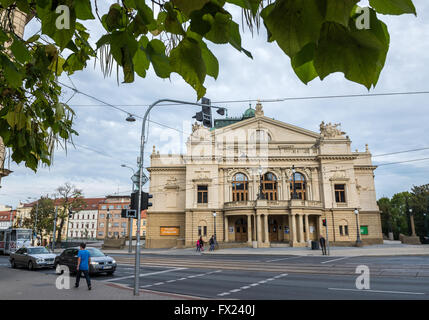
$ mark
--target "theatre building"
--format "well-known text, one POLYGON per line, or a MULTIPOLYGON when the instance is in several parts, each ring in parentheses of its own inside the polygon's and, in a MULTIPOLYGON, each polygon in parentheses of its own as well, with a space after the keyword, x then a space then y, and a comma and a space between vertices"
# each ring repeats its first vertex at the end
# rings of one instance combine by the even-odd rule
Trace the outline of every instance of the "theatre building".
POLYGON ((362 151, 351 151, 351 139, 340 129, 339 124, 321 123, 318 133, 264 116, 263 107, 259 102, 254 109, 249 107, 241 117, 215 120, 211 130, 195 124, 187 141, 187 152, 183 155, 162 155, 153 147, 150 166, 150 190, 153 206, 147 211, 147 231, 146 248, 193 247, 200 236, 207 242, 213 233, 222 247, 246 246, 253 247, 287 246, 298 247, 308 246, 311 240, 318 240, 319 236, 328 234, 330 244, 350 246, 356 243, 358 232, 363 244, 382 244, 381 222, 374 184, 374 167, 368 146, 362 151), (322 226, 325 219, 328 226, 322 226))

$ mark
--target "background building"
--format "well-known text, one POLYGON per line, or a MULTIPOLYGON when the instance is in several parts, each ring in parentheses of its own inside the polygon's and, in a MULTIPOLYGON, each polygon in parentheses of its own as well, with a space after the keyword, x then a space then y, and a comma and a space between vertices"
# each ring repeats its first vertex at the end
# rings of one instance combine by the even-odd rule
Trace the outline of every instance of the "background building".
POLYGON ((81 210, 74 213, 68 222, 68 230, 67 239, 95 239, 97 235, 97 225, 98 217, 99 203, 103 202, 106 198, 85 198, 83 199, 86 203, 86 206, 81 210))
POLYGON ((214 129, 210 130, 195 124, 188 140, 186 155, 161 155, 154 150, 151 156, 150 175, 150 192, 153 196, 153 205, 148 211, 148 226, 146 246, 150 248, 184 246, 194 246, 200 235, 206 242, 211 235, 216 233, 218 242, 231 246, 252 246, 267 247, 273 245, 307 246, 310 240, 316 240, 327 231, 321 221, 326 218, 330 242, 336 245, 353 245, 359 235, 365 244, 382 243, 381 225, 374 184, 374 170, 368 145, 364 152, 351 152, 351 139, 340 130, 339 124, 321 123, 319 133, 297 127, 265 116, 260 102, 255 109, 248 108, 242 117, 215 120, 214 129))
POLYGON ((129 208, 130 200, 130 196, 126 195, 122 196, 107 196, 106 199, 98 204, 97 236, 97 239, 103 239, 107 237, 112 238, 116 238, 123 237, 128 235, 128 218, 121 218, 121 210, 129 208))
POLYGON ((13 210, 11 206, 0 205, 0 230, 7 229, 13 226, 16 219, 16 210, 13 210))

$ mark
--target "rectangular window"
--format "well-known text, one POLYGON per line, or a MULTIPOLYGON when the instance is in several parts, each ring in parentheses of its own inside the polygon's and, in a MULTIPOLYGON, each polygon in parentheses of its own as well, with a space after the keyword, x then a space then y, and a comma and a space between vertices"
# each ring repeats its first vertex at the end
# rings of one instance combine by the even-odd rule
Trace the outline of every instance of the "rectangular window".
POLYGON ((207 235, 207 226, 205 226, 203 227, 204 233, 205 238, 207 235))
POLYGON ((119 223, 114 223, 113 226, 115 227, 119 227, 119 223))
POLYGON ((339 226, 339 231, 341 236, 345 235, 343 233, 343 226, 339 226))
POLYGON ((208 203, 208 186, 202 186, 200 184, 197 188, 198 196, 198 203, 208 203))
POLYGON ((345 184, 335 184, 334 188, 335 190, 335 194, 336 202, 339 203, 344 203, 346 202, 345 197, 345 184))
POLYGON ((349 234, 348 230, 348 226, 346 226, 348 225, 344 226, 344 231, 346 236, 350 235, 349 234))
POLYGON ((114 217, 116 218, 120 218, 121 217, 120 214, 115 214, 114 217))
POLYGON ((100 214, 100 218, 105 218, 105 214, 100 214))
POLYGON ((121 222, 123 223, 121 224, 124 229, 126 227, 126 223, 125 222, 121 222))
POLYGON ((107 207, 106 205, 102 205, 101 207, 104 211, 105 209, 106 211, 107 207))
POLYGON ((202 227, 200 226, 198 226, 198 236, 200 237, 202 234, 202 227))
POLYGON ((143 226, 146 226, 146 220, 143 220, 143 226))

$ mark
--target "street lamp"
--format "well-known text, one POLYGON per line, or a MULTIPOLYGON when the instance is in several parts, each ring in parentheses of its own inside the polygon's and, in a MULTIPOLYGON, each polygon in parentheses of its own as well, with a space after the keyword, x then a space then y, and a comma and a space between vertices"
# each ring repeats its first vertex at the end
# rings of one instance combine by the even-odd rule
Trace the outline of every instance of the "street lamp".
MULTIPOLYGON (((133 219, 131 218, 129 218, 129 245, 128 252, 131 253, 132 251, 132 232, 133 224, 132 226, 133 219)), ((121 167, 128 168, 133 171, 133 176, 131 177, 132 183, 132 192, 134 192, 134 183, 132 179, 135 174, 135 170, 131 167, 124 164, 121 164, 121 167)), ((127 120, 128 122, 128 119, 127 120)))
MULTIPOLYGON (((38 215, 39 199, 30 197, 28 197, 26 198, 30 200, 37 199, 36 210, 36 214, 34 226, 34 231, 36 235, 36 239, 37 237, 37 229, 38 215)), ((34 247, 34 234, 32 237, 32 244, 34 247)), ((11 228, 13 227, 11 224, 11 228)))
POLYGON ((295 177, 296 171, 294 165, 292 166, 293 180, 293 192, 292 199, 298 199, 298 197, 296 192, 295 177))
POLYGON ((265 197, 263 191, 263 177, 262 175, 263 171, 262 166, 259 166, 258 173, 259 171, 260 182, 259 189, 258 200, 262 200, 266 198, 265 197))
POLYGON ((142 125, 141 137, 140 146, 140 154, 139 171, 138 190, 139 194, 137 208, 137 220, 136 244, 135 267, 135 272, 134 293, 135 297, 139 295, 139 287, 140 265, 140 239, 141 217, 141 209, 142 185, 144 162, 144 151, 145 141, 146 121, 150 112, 154 107, 160 103, 165 102, 177 103, 178 104, 185 105, 208 106, 212 108, 219 109, 224 109, 219 111, 223 113, 225 108, 222 108, 205 104, 190 102, 183 101, 171 99, 161 99, 156 101, 147 108, 143 118, 142 125))
POLYGON ((357 234, 356 246, 361 246, 362 242, 360 238, 360 231, 358 219, 359 211, 356 207, 354 211, 356 218, 357 234))
POLYGON ((214 223, 214 235, 215 245, 216 243, 216 215, 217 217, 216 211, 213 211, 214 223))

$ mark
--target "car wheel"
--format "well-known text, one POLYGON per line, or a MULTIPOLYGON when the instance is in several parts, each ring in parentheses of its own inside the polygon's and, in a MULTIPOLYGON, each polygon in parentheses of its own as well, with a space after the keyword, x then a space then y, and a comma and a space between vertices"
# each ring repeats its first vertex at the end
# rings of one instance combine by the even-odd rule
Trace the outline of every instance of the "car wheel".
POLYGON ((110 272, 106 272, 108 273, 106 274, 110 276, 114 274, 114 271, 109 271, 110 272))
POLYGON ((12 259, 11 262, 11 267, 14 269, 17 267, 14 259, 12 259))
POLYGON ((31 260, 28 264, 28 268, 31 272, 32 271, 34 270, 34 266, 32 261, 31 260))

